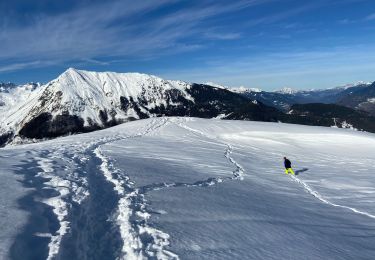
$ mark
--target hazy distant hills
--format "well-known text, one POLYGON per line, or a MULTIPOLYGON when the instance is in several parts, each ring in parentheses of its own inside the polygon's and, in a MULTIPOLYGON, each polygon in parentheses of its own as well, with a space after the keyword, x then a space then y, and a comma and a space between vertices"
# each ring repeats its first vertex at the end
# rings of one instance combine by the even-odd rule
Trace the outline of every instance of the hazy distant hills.
POLYGON ((340 97, 336 103, 342 105, 349 107, 354 108, 358 110, 366 111, 375 116, 375 82, 370 85, 366 86, 361 86, 354 88, 349 89, 349 91, 346 90, 340 97))
MULTIPOLYGON (((330 104, 337 104, 357 109, 361 109, 361 103, 369 102, 368 100, 375 97, 375 87, 374 83, 362 83, 352 86, 342 87, 320 90, 297 91, 293 91, 290 89, 284 89, 280 91, 273 92, 244 90, 241 91, 235 90, 236 93, 239 93, 251 99, 256 99, 266 104, 277 108, 286 112, 290 109, 293 104, 321 103, 330 104)), ((375 104, 374 100, 371 102, 375 104)))

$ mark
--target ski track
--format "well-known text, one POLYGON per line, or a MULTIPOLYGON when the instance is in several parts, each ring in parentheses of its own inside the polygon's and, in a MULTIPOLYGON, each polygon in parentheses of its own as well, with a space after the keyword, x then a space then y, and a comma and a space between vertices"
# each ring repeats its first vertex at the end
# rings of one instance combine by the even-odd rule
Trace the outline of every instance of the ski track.
POLYGON ((306 192, 310 194, 322 202, 326 204, 330 205, 334 207, 342 208, 348 210, 349 210, 357 214, 363 215, 371 218, 375 219, 375 215, 373 215, 367 212, 359 210, 358 209, 343 205, 338 204, 331 202, 323 197, 323 196, 316 191, 311 188, 307 183, 301 180, 295 176, 291 176, 292 179, 296 182, 300 184, 304 188, 306 192))
MULTIPOLYGON (((161 121, 162 126, 168 122, 166 118, 161 120, 153 120, 150 125, 142 132, 132 136, 112 135, 114 136, 100 138, 99 140, 90 142, 84 145, 78 143, 67 145, 63 145, 57 148, 53 148, 49 150, 42 150, 40 154, 34 156, 40 170, 36 176, 37 177, 48 179, 44 184, 46 188, 52 188, 60 194, 42 201, 42 202, 52 207, 53 212, 56 216, 59 222, 59 229, 53 234, 44 234, 45 237, 50 237, 51 239, 48 245, 48 255, 47 259, 51 260, 56 258, 59 252, 62 239, 65 234, 69 232, 70 228, 68 218, 70 209, 73 203, 81 204, 89 194, 87 177, 84 172, 80 174, 80 170, 82 169, 89 159, 86 154, 90 150, 95 150, 102 145, 120 140, 139 137, 150 133, 160 127, 154 122, 161 121), (58 165, 55 165, 54 159, 61 159, 66 164, 63 169, 59 169, 58 165), (73 151, 70 155, 66 150, 73 151), (61 170, 64 174, 59 174, 61 170)), ((119 203, 124 209, 127 205, 126 200, 121 199, 119 203)), ((117 191, 120 187, 115 185, 117 191)), ((103 165, 100 170, 104 170, 103 165)), ((123 214, 119 217, 124 218, 123 214)), ((119 185, 121 183, 113 183, 119 185)), ((39 236, 39 234, 34 235, 39 236)))
POLYGON ((231 155, 233 152, 233 146, 228 143, 224 143, 219 141, 215 138, 206 134, 203 132, 192 128, 187 126, 182 122, 186 122, 186 118, 178 118, 176 123, 176 119, 171 119, 170 121, 180 127, 196 135, 202 136, 211 140, 216 144, 222 145, 226 147, 224 153, 225 158, 232 164, 233 164, 235 168, 232 172, 232 176, 221 178, 223 177, 212 177, 205 180, 199 181, 192 183, 175 182, 171 183, 156 183, 144 186, 139 188, 141 194, 145 194, 149 192, 163 189, 167 188, 190 187, 206 187, 215 185, 219 183, 222 183, 229 180, 243 180, 244 168, 238 163, 234 159, 231 155))
MULTIPOLYGON (((44 234, 45 237, 50 237, 50 241, 48 245, 48 260, 53 259, 58 254, 62 238, 69 230, 69 225, 68 216, 71 203, 75 203, 80 204, 88 195, 87 182, 85 178, 78 175, 76 171, 69 170, 68 166, 64 166, 63 172, 69 171, 63 178, 56 174, 56 170, 60 170, 54 163, 53 159, 60 158, 68 165, 72 164, 73 160, 69 159, 68 156, 61 156, 60 150, 53 151, 43 151, 40 155, 44 157, 35 156, 38 167, 41 171, 35 176, 49 180, 44 183, 45 187, 53 189, 60 194, 57 196, 45 199, 41 202, 51 207, 59 222, 59 229, 53 234, 44 234), (48 157, 52 159, 47 159, 48 157)), ((41 236, 37 232, 35 236, 41 236)))
MULTIPOLYGON (((218 144, 226 146, 225 153, 224 151, 224 156, 227 158, 230 163, 234 165, 235 169, 232 173, 233 175, 232 177, 226 178, 225 179, 243 180, 245 171, 244 168, 230 155, 233 153, 233 149, 234 149, 232 145, 228 143, 218 141, 217 138, 212 136, 208 135, 201 131, 190 127, 185 124, 182 123, 188 121, 185 119, 181 122, 181 118, 178 118, 178 122, 173 122, 178 126, 193 133, 207 138, 213 141, 218 144)), ((217 182, 222 182, 223 179, 219 178, 219 179, 222 180, 217 182)))
POLYGON ((217 184, 222 183, 228 180, 243 180, 243 174, 244 170, 230 155, 233 151, 232 145, 228 145, 228 146, 225 150, 224 156, 237 168, 232 172, 233 176, 227 177, 221 178, 223 177, 212 177, 205 180, 199 181, 192 183, 175 182, 171 183, 157 183, 144 186, 139 188, 141 194, 145 194, 151 191, 161 190, 162 189, 168 188, 189 187, 187 188, 194 187, 205 187, 212 186, 217 184))
POLYGON ((102 162, 100 168, 107 181, 114 185, 114 189, 120 197, 119 203, 115 213, 116 223, 119 227, 121 236, 123 241, 122 254, 119 259, 141 259, 154 258, 163 260, 166 259, 180 259, 177 255, 165 249, 170 244, 169 239, 169 235, 148 225, 148 220, 151 215, 146 212, 146 206, 144 194, 140 193, 138 189, 133 189, 133 184, 125 174, 121 174, 120 170, 114 167, 113 163, 103 153, 100 148, 103 145, 113 142, 126 139, 140 137, 150 134, 154 131, 166 125, 169 121, 167 118, 157 120, 153 120, 145 129, 136 135, 124 137, 99 144, 94 149, 94 153, 102 162))
POLYGON ((51 239, 48 245, 49 251, 47 260, 53 259, 57 254, 59 250, 59 246, 61 242, 62 237, 69 231, 69 223, 66 218, 68 214, 68 203, 63 200, 63 197, 69 195, 69 188, 70 182, 52 174, 54 171, 53 164, 50 159, 40 158, 35 158, 39 161, 37 162, 42 172, 38 173, 37 177, 48 178, 50 180, 44 184, 48 187, 54 188, 60 195, 55 197, 49 198, 43 201, 46 204, 52 207, 54 213, 57 217, 60 226, 56 233, 50 235, 51 239))

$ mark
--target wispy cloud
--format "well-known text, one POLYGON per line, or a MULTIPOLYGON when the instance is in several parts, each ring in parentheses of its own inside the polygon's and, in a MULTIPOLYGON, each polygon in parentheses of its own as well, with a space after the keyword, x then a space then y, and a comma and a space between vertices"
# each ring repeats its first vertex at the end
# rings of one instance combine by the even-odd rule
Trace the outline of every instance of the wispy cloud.
POLYGON ((342 25, 347 25, 356 23, 360 20, 356 20, 345 18, 338 21, 338 23, 342 25))
POLYGON ((301 5, 291 9, 273 13, 269 15, 264 16, 260 18, 251 19, 245 24, 248 26, 254 26, 262 24, 269 24, 274 23, 293 16, 321 7, 323 5, 321 2, 317 1, 312 3, 306 4, 301 5))
POLYGON ((353 19, 345 18, 338 21, 340 24, 345 25, 360 23, 367 22, 375 20, 375 12, 364 17, 363 16, 359 18, 355 19, 353 19))
MULTIPOLYGON (((137 69, 171 78, 193 81, 210 81, 217 80, 223 83, 253 85, 264 81, 266 86, 283 85, 281 81, 288 79, 292 82, 320 79, 319 75, 330 75, 334 77, 335 73, 342 72, 348 77, 354 74, 347 71, 355 71, 357 75, 364 66, 374 69, 375 49, 371 47, 375 38, 366 31, 364 24, 371 24, 375 18, 375 14, 363 15, 351 13, 350 4, 356 5, 363 0, 302 1, 296 0, 237 0, 233 1, 219 0, 144 0, 140 1, 126 0, 84 0, 80 1, 66 0, 72 5, 63 2, 61 10, 48 12, 49 9, 44 7, 36 13, 19 14, 22 21, 16 21, 12 8, 2 8, 4 3, 23 2, 23 0, 0 1, 0 74, 12 77, 11 71, 25 70, 31 68, 77 66, 84 68, 121 70, 125 64, 129 70, 137 69), (352 23, 346 32, 344 25, 338 31, 335 27, 342 14, 341 25, 352 23), (331 46, 348 44, 347 48, 335 48, 331 46), (353 46, 362 41, 367 45, 361 46, 353 46), (315 12, 317 8, 325 9, 321 12, 315 12), (190 55, 175 55, 188 52, 190 55)), ((33 0, 42 7, 49 0, 33 0)))
MULTIPOLYGON (((219 32, 221 33, 210 32, 209 26, 203 25, 205 21, 216 16, 233 12, 268 2, 270 0, 246 0, 223 3, 218 3, 208 0, 202 0, 199 4, 161 16, 154 15, 156 11, 169 5, 173 5, 181 1, 173 0, 145 0, 136 2, 129 0, 118 0, 109 2, 104 1, 75 9, 55 15, 40 15, 30 18, 28 25, 16 26, 10 26, 5 18, 1 24, 0 39, 1 46, 0 59, 12 61, 22 59, 25 64, 34 60, 40 60, 40 67, 48 62, 61 63, 76 60, 100 63, 98 58, 143 57, 181 51, 187 51, 195 49, 200 44, 181 41, 194 35, 207 35, 213 38, 225 40, 234 39, 241 36, 236 33, 219 32)), ((18 63, 8 65, 8 72, 11 68, 15 70, 23 68, 18 63)))
POLYGON ((241 33, 219 33, 214 32, 210 33, 206 33, 205 36, 206 37, 210 39, 225 40, 233 40, 241 38, 241 33))
POLYGON ((52 65, 54 63, 49 62, 45 62, 38 60, 37 61, 23 62, 7 64, 8 65, 0 65, 0 72, 8 72, 10 71, 21 70, 26 68, 30 69, 31 68, 36 68, 36 67, 52 65))
POLYGON ((200 68, 185 70, 173 70, 163 75, 169 78, 180 79, 196 82, 202 82, 215 81, 222 84, 232 86, 246 85, 248 87, 259 87, 270 90, 286 85, 301 88, 330 87, 350 82, 355 82, 361 80, 372 80, 363 77, 364 73, 375 70, 375 48, 367 46, 358 45, 353 48, 353 46, 344 46, 322 50, 276 52, 272 52, 260 57, 245 55, 239 59, 235 59, 219 58, 207 61, 204 69, 200 68))
POLYGON ((371 14, 367 16, 366 16, 365 20, 370 21, 375 20, 375 13, 373 13, 371 14))

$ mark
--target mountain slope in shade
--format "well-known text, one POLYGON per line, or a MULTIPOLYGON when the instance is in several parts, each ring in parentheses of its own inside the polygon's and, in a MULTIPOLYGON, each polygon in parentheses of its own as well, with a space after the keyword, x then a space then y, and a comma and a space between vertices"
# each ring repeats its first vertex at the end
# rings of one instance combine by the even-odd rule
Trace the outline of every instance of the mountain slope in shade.
POLYGON ((360 110, 366 111, 375 116, 375 81, 373 84, 364 86, 360 88, 352 88, 345 92, 345 95, 341 95, 343 96, 338 100, 338 104, 353 108, 360 110))
POLYGON ((332 127, 347 128, 366 131, 371 132, 375 132, 375 118, 370 116, 367 112, 362 111, 358 111, 351 108, 334 104, 311 103, 309 104, 298 104, 292 105, 291 110, 287 113, 292 117, 283 121, 288 123, 288 120, 292 120, 293 123, 300 123, 297 121, 302 121, 302 124, 311 125, 329 126, 332 127))

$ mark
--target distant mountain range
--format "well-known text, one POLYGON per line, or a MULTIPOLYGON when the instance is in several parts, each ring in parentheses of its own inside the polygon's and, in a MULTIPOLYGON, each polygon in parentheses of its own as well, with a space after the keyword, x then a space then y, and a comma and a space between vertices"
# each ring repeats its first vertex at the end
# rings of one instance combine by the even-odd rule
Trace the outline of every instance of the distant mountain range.
POLYGON ((249 120, 292 123, 349 128, 375 132, 375 118, 370 115, 375 115, 375 85, 363 84, 352 87, 313 91, 293 91, 285 90, 278 92, 266 92, 256 89, 229 89, 211 83, 199 84, 166 80, 150 75, 135 73, 91 72, 70 68, 56 79, 44 85, 36 84, 30 84, 18 86, 11 84, 0 84, 0 146, 17 140, 50 138, 75 133, 92 131, 108 127, 128 121, 152 117, 165 116, 187 116, 207 118, 215 118, 239 120, 249 120))
POLYGON ((319 90, 297 91, 286 88, 280 91, 273 92, 259 91, 254 91, 246 89, 242 91, 235 90, 233 91, 251 99, 255 99, 260 101, 267 105, 275 107, 285 112, 288 112, 293 104, 323 103, 326 104, 336 104, 359 110, 366 111, 375 116, 375 83, 358 83, 360 84, 329 89, 319 90))

